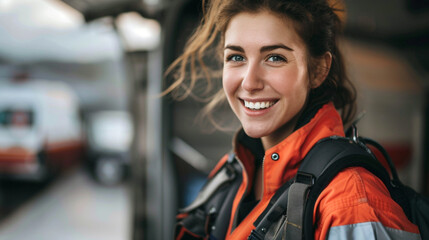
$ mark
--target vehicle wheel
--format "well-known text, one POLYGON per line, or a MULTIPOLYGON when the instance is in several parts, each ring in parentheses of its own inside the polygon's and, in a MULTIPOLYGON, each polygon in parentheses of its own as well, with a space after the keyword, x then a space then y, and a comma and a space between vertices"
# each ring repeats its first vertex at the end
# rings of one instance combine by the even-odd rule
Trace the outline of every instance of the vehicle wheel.
POLYGON ((37 153, 38 169, 35 178, 40 181, 48 181, 54 178, 54 172, 51 166, 49 165, 48 156, 45 150, 42 150, 37 153))
POLYGON ((95 167, 94 172, 97 179, 100 183, 108 185, 111 185, 119 183, 123 178, 124 173, 123 170, 122 166, 118 160, 119 159, 111 158, 101 158, 95 162, 95 167))

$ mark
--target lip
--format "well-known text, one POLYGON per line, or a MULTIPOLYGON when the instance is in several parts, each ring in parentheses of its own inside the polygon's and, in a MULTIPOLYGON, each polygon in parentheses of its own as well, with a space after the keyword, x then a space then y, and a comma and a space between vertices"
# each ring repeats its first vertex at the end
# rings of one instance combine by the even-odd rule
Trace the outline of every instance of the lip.
POLYGON ((267 98, 250 99, 248 98, 239 98, 240 101, 245 113, 250 116, 259 116, 263 115, 267 113, 275 106, 279 99, 267 98), (258 103, 256 102, 263 103, 270 103, 270 106, 267 108, 255 109, 251 109, 245 106, 245 101, 247 102, 254 103, 258 103))

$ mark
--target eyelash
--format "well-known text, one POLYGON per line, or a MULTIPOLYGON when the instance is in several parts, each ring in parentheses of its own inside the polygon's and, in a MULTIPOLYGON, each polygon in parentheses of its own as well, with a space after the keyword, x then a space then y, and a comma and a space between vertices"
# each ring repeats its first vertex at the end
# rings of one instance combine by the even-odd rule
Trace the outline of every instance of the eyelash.
MULTIPOLYGON (((233 61, 234 62, 240 62, 245 61, 245 57, 241 56, 243 55, 236 54, 232 54, 228 56, 227 56, 225 60, 227 62, 233 61), (242 59, 240 60, 232 60, 237 57, 242 59)), ((267 55, 266 61, 269 61, 269 59, 272 58, 277 58, 277 60, 270 61, 271 62, 288 62, 286 58, 284 56, 276 54, 272 54, 268 56, 267 55)))
POLYGON ((231 61, 236 62, 240 62, 240 60, 233 60, 233 58, 238 57, 242 58, 241 62, 242 61, 245 59, 243 56, 237 54, 233 54, 226 57, 226 62, 230 62, 231 61))
POLYGON ((278 58, 277 61, 271 61, 274 62, 288 62, 286 58, 283 56, 276 54, 271 54, 273 55, 269 55, 266 59, 267 61, 271 58, 276 57, 274 58, 278 58))

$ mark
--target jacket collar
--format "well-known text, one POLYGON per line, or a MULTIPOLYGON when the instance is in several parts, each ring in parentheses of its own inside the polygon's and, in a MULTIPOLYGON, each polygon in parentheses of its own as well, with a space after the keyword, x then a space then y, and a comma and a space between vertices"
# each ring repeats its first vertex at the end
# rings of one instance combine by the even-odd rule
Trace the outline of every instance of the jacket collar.
POLYGON ((307 113, 305 118, 308 118, 308 123, 302 125, 280 143, 265 151, 263 150, 261 140, 257 139, 251 138, 244 133, 243 129, 240 129, 234 137, 233 144, 235 153, 242 162, 251 180, 258 161, 262 161, 264 178, 264 194, 275 192, 278 188, 295 175, 302 160, 306 155, 315 143, 324 138, 335 135, 344 136, 344 130, 341 118, 332 103, 328 103, 317 109, 313 109, 309 118, 307 113))

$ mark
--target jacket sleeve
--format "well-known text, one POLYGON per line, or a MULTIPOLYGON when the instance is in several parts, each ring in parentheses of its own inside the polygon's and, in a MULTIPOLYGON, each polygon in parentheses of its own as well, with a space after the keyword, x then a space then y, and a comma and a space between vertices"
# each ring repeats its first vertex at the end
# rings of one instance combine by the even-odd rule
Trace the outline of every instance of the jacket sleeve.
POLYGON ((360 167, 355 167, 346 169, 338 174, 324 190, 318 198, 314 212, 314 217, 316 226, 315 239, 327 239, 331 240, 350 239, 363 239, 367 240, 378 239, 406 239, 408 240, 421 239, 419 232, 418 227, 409 221, 402 209, 390 196, 389 192, 381 180, 365 169, 360 167))

